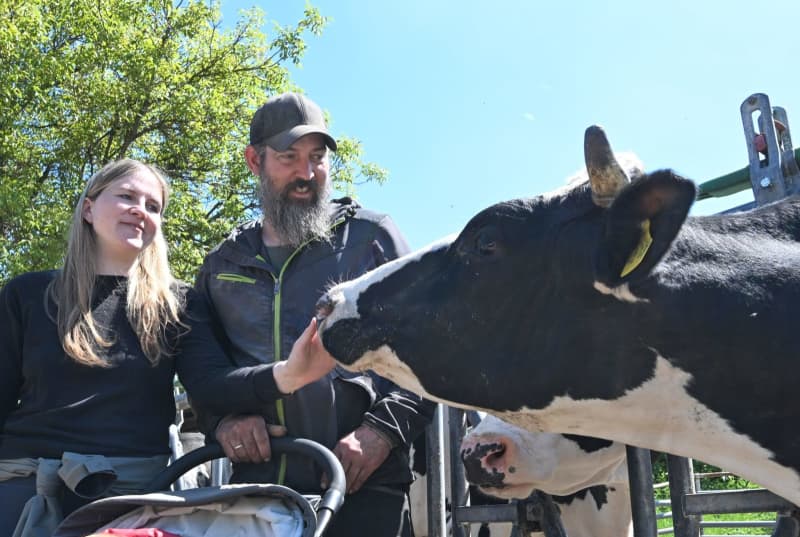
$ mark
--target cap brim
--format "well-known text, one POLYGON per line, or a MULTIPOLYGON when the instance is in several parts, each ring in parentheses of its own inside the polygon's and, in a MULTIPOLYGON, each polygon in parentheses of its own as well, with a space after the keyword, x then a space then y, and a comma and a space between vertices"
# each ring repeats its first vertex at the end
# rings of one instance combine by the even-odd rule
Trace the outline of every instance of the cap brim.
POLYGON ((326 146, 333 151, 337 151, 337 146, 336 142, 328 132, 316 126, 310 125, 297 125, 266 140, 266 145, 277 151, 286 151, 295 142, 300 138, 309 134, 321 134, 325 140, 326 146))

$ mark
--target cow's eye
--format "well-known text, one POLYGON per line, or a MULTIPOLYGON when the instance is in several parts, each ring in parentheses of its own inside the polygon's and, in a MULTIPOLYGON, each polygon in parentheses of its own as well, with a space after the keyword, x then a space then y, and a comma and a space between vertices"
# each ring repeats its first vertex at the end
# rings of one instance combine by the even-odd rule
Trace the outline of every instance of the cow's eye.
POLYGON ((486 257, 494 255, 497 251, 498 247, 498 243, 497 230, 493 228, 485 228, 480 230, 475 239, 475 249, 477 254, 486 257))

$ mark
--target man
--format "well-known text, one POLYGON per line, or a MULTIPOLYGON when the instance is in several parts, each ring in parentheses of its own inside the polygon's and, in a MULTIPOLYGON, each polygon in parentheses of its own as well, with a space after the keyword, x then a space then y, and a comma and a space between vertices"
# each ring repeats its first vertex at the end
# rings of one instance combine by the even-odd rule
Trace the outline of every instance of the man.
POLYGON ((261 415, 202 416, 207 435, 216 438, 234 464, 233 482, 279 482, 302 492, 319 491, 323 479, 310 461, 287 456, 270 459, 269 434, 281 434, 312 439, 332 449, 345 468, 348 496, 325 536, 348 536, 393 537, 400 534, 404 503, 411 478, 408 459, 409 445, 430 421, 433 405, 373 374, 358 374, 324 365, 324 360, 312 360, 321 348, 317 336, 309 337, 316 300, 332 282, 351 279, 408 251, 408 246, 389 217, 364 210, 348 198, 330 201, 329 151, 336 151, 336 141, 329 135, 321 109, 303 94, 287 93, 269 99, 253 116, 245 157, 248 167, 260 180, 263 219, 243 224, 207 256, 198 276, 197 289, 206 297, 215 326, 232 359, 240 366, 274 363, 274 397, 266 402, 261 415), (309 345, 309 362, 323 371, 289 372, 286 358, 302 333, 300 345, 309 345))

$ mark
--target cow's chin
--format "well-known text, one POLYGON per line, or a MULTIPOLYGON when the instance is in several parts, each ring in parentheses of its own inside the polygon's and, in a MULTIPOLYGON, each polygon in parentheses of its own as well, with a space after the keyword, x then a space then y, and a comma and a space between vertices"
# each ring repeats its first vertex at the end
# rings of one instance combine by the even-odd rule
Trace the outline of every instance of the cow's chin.
POLYGON ((413 392, 422 397, 433 398, 422 386, 418 379, 409 366, 400 359, 391 347, 385 344, 377 349, 368 351, 354 361, 349 366, 341 365, 351 371, 362 371, 371 370, 381 376, 390 380, 402 388, 413 392))
POLYGON ((500 487, 489 487, 479 486, 479 490, 483 493, 490 496, 502 499, 510 500, 517 499, 526 499, 535 491, 534 487, 527 485, 504 485, 500 487))

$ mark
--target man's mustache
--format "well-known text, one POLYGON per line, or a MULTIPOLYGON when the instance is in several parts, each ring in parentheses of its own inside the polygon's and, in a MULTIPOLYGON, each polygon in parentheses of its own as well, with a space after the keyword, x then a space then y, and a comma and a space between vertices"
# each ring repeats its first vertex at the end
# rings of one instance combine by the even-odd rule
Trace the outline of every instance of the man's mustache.
POLYGON ((317 194, 319 190, 319 185, 315 181, 297 178, 286 185, 283 190, 284 195, 297 188, 308 187, 313 193, 317 194))

